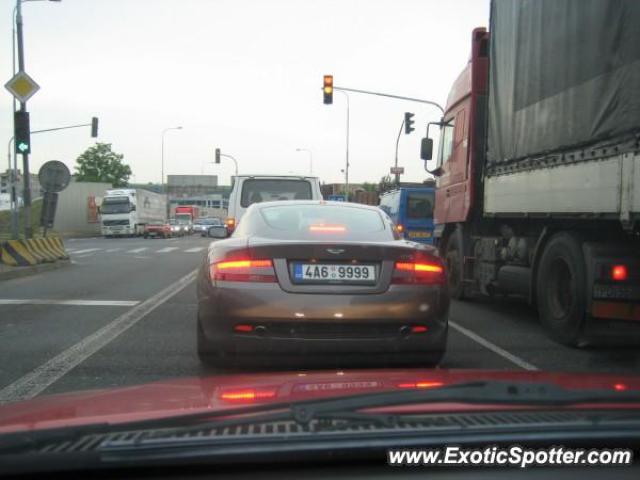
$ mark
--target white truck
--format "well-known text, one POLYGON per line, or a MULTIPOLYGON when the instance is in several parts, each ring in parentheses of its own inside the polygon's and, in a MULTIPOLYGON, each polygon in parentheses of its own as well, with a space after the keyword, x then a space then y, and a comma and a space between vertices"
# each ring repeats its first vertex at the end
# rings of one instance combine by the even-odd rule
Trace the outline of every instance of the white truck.
POLYGON ((120 189, 111 189, 106 191, 99 211, 101 216, 101 234, 106 237, 119 236, 138 236, 143 234, 145 225, 152 221, 163 221, 167 219, 166 195, 142 189, 134 189, 122 188, 120 189))

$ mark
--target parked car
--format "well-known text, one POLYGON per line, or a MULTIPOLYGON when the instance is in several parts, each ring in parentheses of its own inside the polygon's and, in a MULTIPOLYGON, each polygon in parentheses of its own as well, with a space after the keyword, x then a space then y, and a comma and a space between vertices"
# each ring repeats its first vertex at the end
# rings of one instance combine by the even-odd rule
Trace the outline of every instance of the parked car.
POLYGON ((290 176, 248 175, 241 175, 235 178, 229 199, 228 212, 228 217, 225 221, 229 234, 233 232, 249 206, 255 203, 283 200, 323 200, 318 177, 290 176))
POLYGON ((160 220, 150 222, 145 225, 144 230, 143 237, 146 239, 151 237, 156 238, 168 238, 172 236, 172 232, 171 225, 166 221, 160 220))
POLYGON ((204 238, 207 234, 209 227, 222 225, 224 223, 218 218, 200 218, 195 221, 193 225, 193 229, 194 233, 200 233, 204 238))
POLYGON ((445 267, 433 246, 402 240, 388 215, 376 207, 351 203, 314 201, 259 202, 250 206, 232 237, 211 243, 199 274, 197 334, 198 354, 203 362, 216 365, 251 358, 266 363, 294 357, 296 365, 307 360, 334 360, 343 356, 349 359, 346 363, 370 360, 404 364, 437 365, 445 352, 447 336, 449 304, 445 267))

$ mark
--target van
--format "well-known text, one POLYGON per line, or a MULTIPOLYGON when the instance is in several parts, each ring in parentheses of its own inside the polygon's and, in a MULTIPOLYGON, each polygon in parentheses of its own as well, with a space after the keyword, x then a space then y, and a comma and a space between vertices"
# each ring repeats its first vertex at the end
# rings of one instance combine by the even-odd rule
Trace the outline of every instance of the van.
POLYGON ((414 187, 410 188, 401 188, 381 194, 379 207, 390 217, 396 226, 399 233, 405 238, 409 240, 422 243, 433 244, 433 232, 434 228, 433 215, 435 200, 435 189, 431 187, 414 187))
POLYGON ((255 203, 284 200, 323 200, 318 177, 293 176, 245 175, 235 177, 229 199, 228 216, 225 223, 230 234, 233 231, 250 205, 255 203))

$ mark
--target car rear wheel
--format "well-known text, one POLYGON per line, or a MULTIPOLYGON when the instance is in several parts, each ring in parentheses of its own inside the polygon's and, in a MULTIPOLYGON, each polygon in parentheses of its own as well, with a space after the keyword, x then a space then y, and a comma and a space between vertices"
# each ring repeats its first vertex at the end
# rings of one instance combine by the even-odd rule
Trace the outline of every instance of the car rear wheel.
POLYGON ((579 346, 581 339, 586 317, 586 271, 583 253, 580 243, 576 237, 570 234, 562 233, 552 238, 547 245, 541 258, 537 278, 537 304, 540 318, 542 323, 547 329, 553 339, 563 344, 571 346, 579 346))
POLYGON ((200 362, 207 367, 219 367, 224 365, 226 359, 219 354, 219 352, 214 352, 208 342, 199 319, 197 322, 197 352, 200 362))

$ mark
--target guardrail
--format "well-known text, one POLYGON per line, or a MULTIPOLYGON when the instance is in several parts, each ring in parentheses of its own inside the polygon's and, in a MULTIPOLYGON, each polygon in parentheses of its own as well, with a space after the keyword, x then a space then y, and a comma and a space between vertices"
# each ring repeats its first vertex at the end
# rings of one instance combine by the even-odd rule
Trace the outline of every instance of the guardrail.
POLYGON ((60 237, 53 236, 49 237, 37 238, 23 240, 8 240, 0 243, 0 263, 14 267, 31 266, 43 263, 50 263, 70 258, 66 252, 63 241, 60 237))

